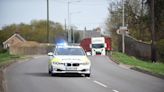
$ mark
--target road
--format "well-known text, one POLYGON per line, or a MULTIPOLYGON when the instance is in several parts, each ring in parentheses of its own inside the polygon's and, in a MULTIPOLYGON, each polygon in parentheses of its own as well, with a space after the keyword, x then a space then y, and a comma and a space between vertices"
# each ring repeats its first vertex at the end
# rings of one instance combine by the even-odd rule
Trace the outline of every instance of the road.
POLYGON ((51 77, 53 76, 48 75, 47 65, 48 57, 46 56, 37 56, 37 57, 31 60, 24 62, 18 62, 10 66, 5 70, 6 88, 6 92, 163 92, 164 84, 164 80, 159 78, 158 78, 129 69, 121 67, 111 61, 108 57, 104 56, 94 56, 89 57, 92 63, 92 73, 90 78, 77 75, 62 75, 51 77))

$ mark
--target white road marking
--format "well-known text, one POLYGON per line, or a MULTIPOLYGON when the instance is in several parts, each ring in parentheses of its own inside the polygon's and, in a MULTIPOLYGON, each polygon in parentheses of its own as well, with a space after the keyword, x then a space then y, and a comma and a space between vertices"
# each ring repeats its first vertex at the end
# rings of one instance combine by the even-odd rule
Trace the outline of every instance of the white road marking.
POLYGON ((107 85, 104 84, 95 80, 96 81, 92 81, 95 83, 106 88, 107 88, 107 85))
POLYGON ((115 92, 119 92, 120 91, 114 90, 111 91, 115 92))

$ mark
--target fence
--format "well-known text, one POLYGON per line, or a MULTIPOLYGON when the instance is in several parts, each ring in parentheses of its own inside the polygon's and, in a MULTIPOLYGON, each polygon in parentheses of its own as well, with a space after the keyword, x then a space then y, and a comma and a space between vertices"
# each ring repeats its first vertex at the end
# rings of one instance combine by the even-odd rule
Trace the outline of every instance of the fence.
MULTIPOLYGON (((145 43, 137 40, 129 36, 125 36, 125 53, 129 55, 134 56, 138 58, 143 59, 145 60, 146 58, 146 60, 151 59, 151 44, 145 43)), ((122 49, 122 42, 121 37, 120 35, 118 41, 119 39, 119 51, 123 50, 122 49)))
POLYGON ((11 46, 9 49, 10 54, 15 55, 39 55, 46 54, 51 51, 53 50, 54 46, 52 45, 40 45, 36 46, 30 46, 32 47, 28 46, 29 47, 23 46, 25 47, 19 46, 21 47, 17 46, 11 46))

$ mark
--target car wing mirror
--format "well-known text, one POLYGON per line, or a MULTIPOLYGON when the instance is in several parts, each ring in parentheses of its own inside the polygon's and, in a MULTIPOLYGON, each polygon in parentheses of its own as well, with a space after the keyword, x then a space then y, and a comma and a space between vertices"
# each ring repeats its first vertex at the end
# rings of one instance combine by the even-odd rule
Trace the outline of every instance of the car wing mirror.
POLYGON ((48 56, 53 56, 53 54, 54 53, 50 52, 49 51, 48 56))
POLYGON ((91 55, 91 52, 86 52, 86 55, 89 56, 91 55))

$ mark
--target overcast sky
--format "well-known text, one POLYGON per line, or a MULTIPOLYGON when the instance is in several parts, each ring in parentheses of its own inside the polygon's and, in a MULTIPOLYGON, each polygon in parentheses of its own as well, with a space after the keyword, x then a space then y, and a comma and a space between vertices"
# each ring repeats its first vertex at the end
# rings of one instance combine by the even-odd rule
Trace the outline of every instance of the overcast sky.
MULTIPOLYGON (((23 22, 24 23, 29 23, 32 21, 30 20, 35 20, 46 19, 46 1, 48 0, 0 0, 0 27, 14 23, 18 24, 19 23, 23 22)), ((85 25, 87 28, 88 29, 92 29, 98 27, 103 27, 104 25, 104 23, 108 15, 108 7, 111 0, 70 0, 68 1, 72 2, 70 5, 71 24, 77 26, 79 30, 80 29, 84 29, 85 25), (76 2, 76 1, 80 1, 81 2, 76 2)), ((68 0, 53 0, 49 0, 50 6, 49 4, 50 16, 50 20, 51 20, 55 22, 59 22, 63 24, 64 25, 66 19, 66 21, 68 20, 67 5, 68 0)))

